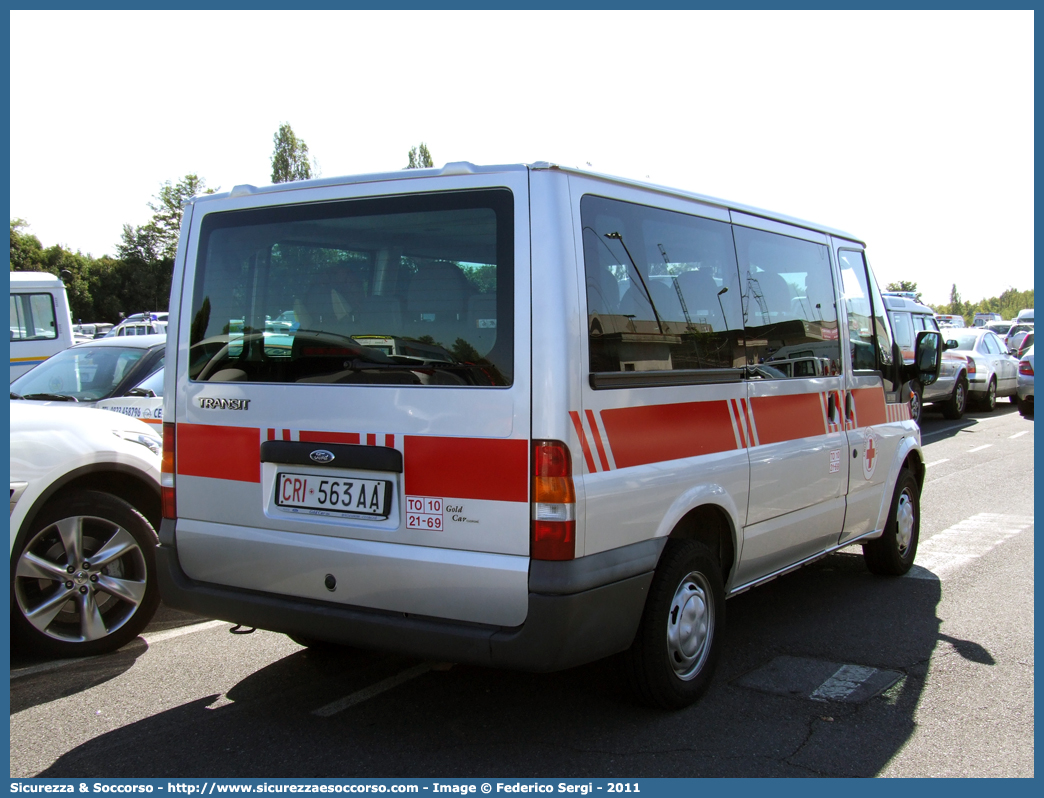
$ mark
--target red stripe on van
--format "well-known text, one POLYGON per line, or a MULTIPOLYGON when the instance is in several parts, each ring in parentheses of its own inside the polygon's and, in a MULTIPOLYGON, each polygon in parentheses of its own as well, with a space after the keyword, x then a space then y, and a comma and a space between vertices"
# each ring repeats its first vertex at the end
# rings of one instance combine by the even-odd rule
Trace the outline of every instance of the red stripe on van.
POLYGON ((757 425, 758 443, 763 445, 809 437, 824 435, 826 431, 823 411, 818 393, 776 396, 751 398, 751 409, 757 425))
POLYGON ((738 449, 726 400, 603 410, 601 414, 606 434, 612 450, 617 468, 620 468, 738 449))
POLYGON ((879 387, 856 389, 851 391, 855 404, 857 422, 859 427, 864 427, 887 423, 887 413, 883 388, 879 387))
POLYGON ((299 434, 299 440, 303 442, 318 443, 333 443, 356 444, 360 444, 360 435, 357 433, 351 433, 320 431, 308 431, 302 430, 299 434))
POLYGON ((587 408, 586 413, 588 420, 596 446, 602 468, 605 472, 609 470, 609 464, 606 456, 605 451, 596 421, 595 413, 591 410, 587 408))
POLYGON ((404 478, 406 495, 518 502, 529 502, 529 444, 527 440, 511 440, 415 436, 404 436, 404 478))
POLYGON ((569 414, 581 445, 588 471, 592 474, 596 472, 596 467, 579 414, 575 411, 570 411, 569 414))
POLYGON ((177 473, 181 475, 259 483, 261 471, 260 460, 260 443, 261 429, 254 428, 218 426, 180 423, 177 427, 177 473))

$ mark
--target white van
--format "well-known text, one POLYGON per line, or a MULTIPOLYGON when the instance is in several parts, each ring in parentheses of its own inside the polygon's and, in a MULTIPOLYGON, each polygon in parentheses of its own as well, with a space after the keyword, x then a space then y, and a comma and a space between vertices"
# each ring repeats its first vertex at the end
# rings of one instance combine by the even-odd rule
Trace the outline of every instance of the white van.
POLYGON ((915 365, 904 365, 860 239, 824 227, 688 193, 546 164, 486 167, 457 162, 443 168, 318 180, 197 197, 186 206, 173 279, 164 401, 163 519, 158 554, 163 599, 175 608, 287 634, 306 645, 319 640, 397 651, 421 657, 543 671, 566 668, 623 651, 637 692, 655 706, 682 707, 706 690, 722 646, 725 599, 844 546, 861 543, 871 572, 902 575, 911 567, 917 545, 924 460, 903 389, 910 379, 933 382, 943 349, 939 332, 919 332, 915 365), (772 366, 775 352, 805 344, 820 365, 807 374, 772 366), (441 355, 416 357, 404 348, 412 340, 441 355), (270 319, 294 319, 277 331, 270 319))
POLYGON ((72 325, 65 286, 59 278, 49 273, 12 271, 10 275, 11 292, 10 313, 10 353, 11 381, 56 353, 70 347, 74 343, 72 325))

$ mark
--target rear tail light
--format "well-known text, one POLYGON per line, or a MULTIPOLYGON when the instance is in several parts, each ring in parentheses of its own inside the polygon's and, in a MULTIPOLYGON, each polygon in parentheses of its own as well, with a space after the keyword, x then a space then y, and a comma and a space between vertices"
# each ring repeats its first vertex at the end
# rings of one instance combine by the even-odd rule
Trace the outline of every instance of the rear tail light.
POLYGON ((570 454, 566 444, 556 441, 535 441, 533 448, 532 516, 531 527, 531 558, 541 560, 572 560, 575 556, 575 495, 570 454))
POLYGON ((175 487, 175 460, 176 436, 174 423, 163 423, 163 445, 161 475, 161 492, 162 514, 163 518, 173 520, 177 519, 175 487))
POLYGON ((1022 360, 1019 364, 1019 374, 1027 376, 1034 376, 1033 365, 1027 360, 1022 360))
POLYGON ((967 359, 967 369, 969 377, 973 377, 976 373, 976 364, 973 358, 969 357, 967 359))

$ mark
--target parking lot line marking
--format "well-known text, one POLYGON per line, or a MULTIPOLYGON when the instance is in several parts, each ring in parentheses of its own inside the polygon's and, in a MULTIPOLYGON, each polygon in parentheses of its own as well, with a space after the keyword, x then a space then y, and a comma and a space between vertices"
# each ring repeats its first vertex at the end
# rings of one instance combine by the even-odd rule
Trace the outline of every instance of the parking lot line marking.
POLYGON ((432 669, 433 663, 422 663, 377 683, 324 706, 314 710, 311 714, 322 717, 329 717, 376 696, 401 684, 424 674, 432 669))
POLYGON ((979 446, 968 450, 968 453, 972 453, 976 452, 981 451, 992 446, 992 444, 984 444, 986 445, 979 446))
POLYGON ((949 461, 949 458, 944 458, 939 460, 931 462, 932 463, 927 463, 925 467, 929 468, 949 461))
POLYGON ((906 575, 911 578, 934 580, 939 579, 982 556, 1004 541, 1033 526, 1034 520, 1032 516, 980 513, 936 534, 920 542, 916 556, 915 567, 906 575))
POLYGON ((202 631, 220 626, 229 626, 228 622, 216 620, 197 623, 187 626, 146 635, 142 635, 142 638, 150 645, 170 639, 202 631))
POLYGON ((1022 436, 1028 434, 1028 430, 1024 430, 1011 435, 1009 439, 1014 439, 1022 436))
POLYGON ((852 665, 843 665, 829 678, 818 687, 810 696, 811 700, 826 701, 842 701, 850 695, 860 686, 876 673, 877 669, 868 667, 852 665))

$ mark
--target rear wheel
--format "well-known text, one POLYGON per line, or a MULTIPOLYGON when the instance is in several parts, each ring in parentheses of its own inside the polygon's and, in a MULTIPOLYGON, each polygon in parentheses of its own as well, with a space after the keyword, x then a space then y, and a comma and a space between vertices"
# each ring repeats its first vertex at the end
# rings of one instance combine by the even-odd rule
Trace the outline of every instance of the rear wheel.
POLYGON ((996 409, 997 393, 997 387, 996 380, 991 378, 984 396, 981 400, 981 408, 986 412, 991 413, 996 409))
POLYGON ((112 495, 95 491, 81 491, 60 497, 45 506, 16 547, 12 558, 11 587, 12 631, 37 650, 63 657, 93 655, 117 650, 137 636, 149 622, 159 602, 154 555, 157 537, 145 517, 130 504, 112 495))
POLYGON ((720 656, 725 617, 723 580, 717 559, 705 545, 691 540, 669 540, 657 568, 635 640, 624 656, 627 676, 635 692, 646 703, 666 709, 682 708, 696 701, 708 688, 720 656))
POLYGON ((944 415, 947 419, 956 420, 961 418, 965 412, 968 392, 968 386, 966 378, 962 377, 957 380, 952 394, 943 404, 943 411, 944 415))
POLYGON ((1023 417, 1030 418, 1034 416, 1034 402, 1030 399, 1020 399, 1018 402, 1018 408, 1020 413, 1023 417))
POLYGON ((920 514, 919 505, 920 488, 915 477, 909 469, 905 468, 899 474, 886 527, 881 537, 863 544, 864 559, 869 570, 874 574, 900 576, 908 572, 913 564, 918 543, 920 514))

